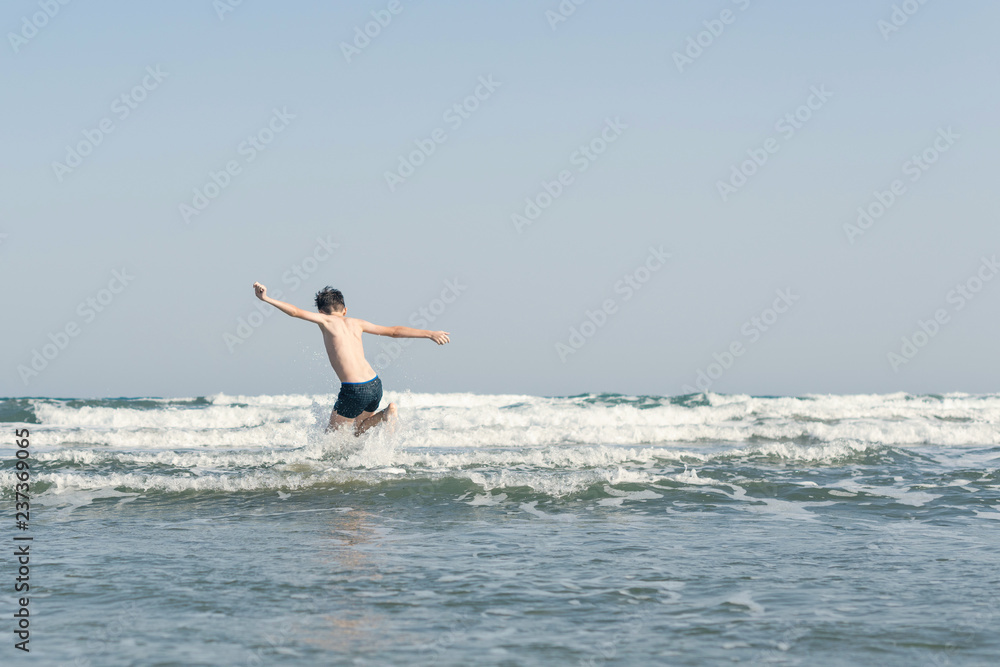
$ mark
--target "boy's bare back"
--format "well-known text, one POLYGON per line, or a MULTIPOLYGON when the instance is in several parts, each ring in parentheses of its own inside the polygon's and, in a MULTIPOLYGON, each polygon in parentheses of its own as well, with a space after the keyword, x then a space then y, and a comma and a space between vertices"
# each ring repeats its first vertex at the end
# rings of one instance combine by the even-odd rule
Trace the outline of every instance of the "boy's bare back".
POLYGON ((335 315, 323 315, 323 321, 318 323, 322 333, 325 345, 331 365, 342 382, 365 382, 372 379, 377 374, 364 356, 362 338, 363 330, 362 321, 358 319, 335 315))

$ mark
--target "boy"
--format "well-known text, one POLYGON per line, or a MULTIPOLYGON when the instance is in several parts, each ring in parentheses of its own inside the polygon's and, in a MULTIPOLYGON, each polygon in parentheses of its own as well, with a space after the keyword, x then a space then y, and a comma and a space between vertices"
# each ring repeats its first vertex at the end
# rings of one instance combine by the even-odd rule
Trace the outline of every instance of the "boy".
POLYGON ((342 384, 327 427, 328 432, 350 422, 354 423, 356 436, 379 423, 392 420, 398 411, 392 402, 382 411, 376 413, 382 397, 382 382, 365 358, 362 343, 362 332, 397 338, 428 338, 440 345, 450 342, 448 332, 416 329, 402 326, 386 327, 355 318, 345 317, 347 312, 342 293, 328 286, 316 294, 317 314, 302 310, 290 304, 267 297, 265 285, 254 283, 255 294, 261 300, 274 306, 290 316, 317 323, 320 327, 331 364, 342 384))

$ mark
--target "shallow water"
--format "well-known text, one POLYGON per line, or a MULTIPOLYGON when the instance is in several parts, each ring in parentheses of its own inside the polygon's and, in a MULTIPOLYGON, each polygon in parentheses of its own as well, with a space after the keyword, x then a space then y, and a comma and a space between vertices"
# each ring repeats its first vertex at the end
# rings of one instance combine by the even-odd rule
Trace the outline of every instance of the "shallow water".
MULTIPOLYGON (((997 636, 1000 529, 1000 397, 959 395, 756 398, 744 396, 632 397, 603 395, 564 398, 394 394, 404 416, 395 431, 354 438, 321 433, 332 396, 212 397, 198 399, 71 401, 22 399, 0 402, 0 420, 31 430, 35 492, 31 663, 84 665, 432 664, 439 665, 623 664, 994 665, 1000 652, 997 636)), ((7 447, 0 476, 5 504, 10 505, 12 447, 7 447)), ((6 586, 4 608, 14 607, 6 586)))

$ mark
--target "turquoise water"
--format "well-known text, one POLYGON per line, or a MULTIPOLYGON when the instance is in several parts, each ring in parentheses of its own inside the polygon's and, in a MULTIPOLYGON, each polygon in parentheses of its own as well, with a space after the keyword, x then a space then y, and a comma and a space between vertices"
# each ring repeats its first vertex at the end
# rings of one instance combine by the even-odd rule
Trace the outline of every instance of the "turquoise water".
MULTIPOLYGON (((78 401, 23 399, 0 402, 5 427, 31 429, 34 485, 31 655, 2 649, 7 664, 102 665, 527 665, 772 664, 799 665, 993 665, 999 656, 997 582, 1000 577, 999 396, 636 397, 602 396, 561 397, 390 394, 403 408, 397 430, 363 437, 325 436, 320 429, 333 397, 304 396, 78 401)), ((13 448, 7 447, 0 479, 10 515, 13 448)), ((3 607, 14 609, 9 586, 4 586, 3 607)))

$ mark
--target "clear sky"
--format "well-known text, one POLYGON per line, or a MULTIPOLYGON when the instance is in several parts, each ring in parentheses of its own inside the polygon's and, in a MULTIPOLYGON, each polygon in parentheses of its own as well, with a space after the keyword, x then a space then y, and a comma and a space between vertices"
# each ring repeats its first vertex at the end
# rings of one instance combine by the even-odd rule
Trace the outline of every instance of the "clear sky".
POLYGON ((1000 251, 997 219, 1000 94, 996 85, 1000 4, 985 0, 796 2, 514 1, 291 2, 189 0, 169 3, 10 0, 0 11, 4 130, 0 251, 4 288, 0 396, 173 396, 334 392, 338 388, 315 326, 280 314, 256 316, 255 279, 304 308, 327 283, 345 291, 349 314, 386 325, 423 322, 452 333, 453 344, 439 348, 427 340, 394 350, 391 339, 367 338, 366 349, 388 389, 427 392, 680 394, 688 387, 758 394, 997 391, 1000 284, 992 260, 1000 251))

